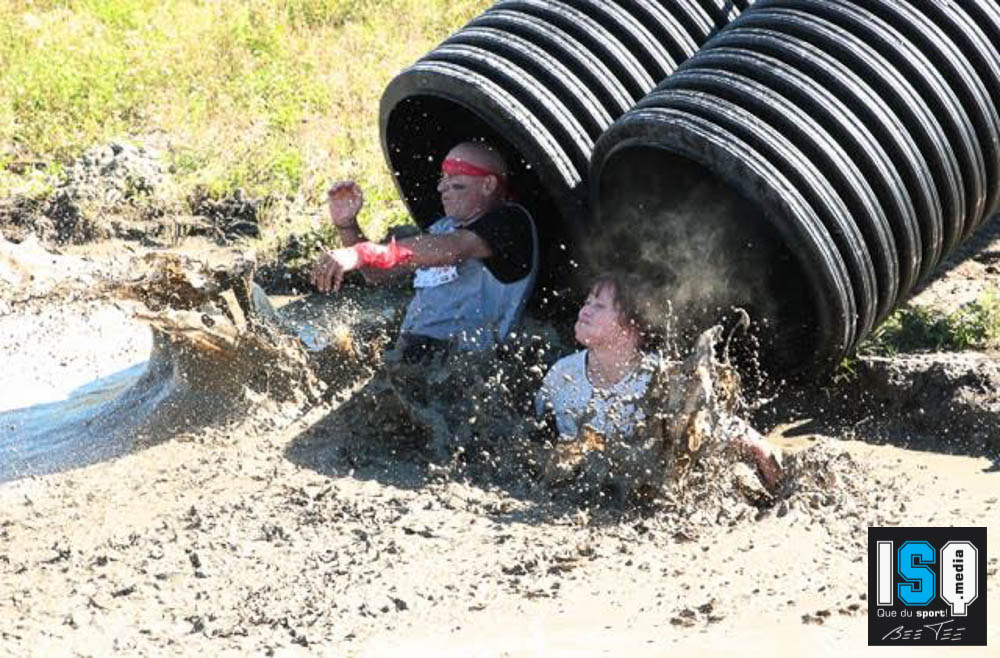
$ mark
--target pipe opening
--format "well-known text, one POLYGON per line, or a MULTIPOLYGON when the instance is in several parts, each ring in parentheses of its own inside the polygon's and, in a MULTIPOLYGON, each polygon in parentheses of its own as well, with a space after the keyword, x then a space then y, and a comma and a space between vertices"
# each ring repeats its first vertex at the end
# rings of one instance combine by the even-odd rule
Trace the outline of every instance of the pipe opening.
MULTIPOLYGON (((759 344, 760 365, 769 371, 788 371, 812 361, 817 345, 818 326, 817 303, 801 260, 795 256, 767 216, 765 210, 700 163, 656 146, 634 143, 616 148, 602 164, 598 185, 597 235, 587 243, 588 259, 599 269, 624 268, 648 282, 656 314, 662 319, 671 307, 680 349, 688 347, 700 330, 717 323, 733 324, 733 307, 743 308, 751 315, 753 336, 759 344)), ((748 346, 743 358, 756 359, 755 349, 748 346)))
POLYGON ((535 161, 478 114, 452 100, 430 95, 411 95, 403 98, 389 110, 384 120, 383 146, 400 194, 418 225, 426 227, 441 217, 443 210, 437 189, 442 159, 455 144, 469 140, 485 140, 501 150, 510 168, 510 187, 512 200, 525 206, 534 217, 540 240, 540 268, 537 291, 567 284, 572 275, 569 258, 575 244, 573 220, 581 216, 583 205, 573 193, 558 202, 548 190, 560 188, 557 172, 550 166, 535 161))

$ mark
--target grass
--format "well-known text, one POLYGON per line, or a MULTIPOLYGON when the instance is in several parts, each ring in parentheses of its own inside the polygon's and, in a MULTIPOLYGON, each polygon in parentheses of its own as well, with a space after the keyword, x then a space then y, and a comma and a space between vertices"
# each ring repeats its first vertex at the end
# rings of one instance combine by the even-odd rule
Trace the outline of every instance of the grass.
POLYGON ((490 4, 487 0, 52 0, 6 0, 0 4, 0 197, 39 189, 45 173, 63 166, 90 146, 129 136, 165 151, 181 189, 221 196, 241 187, 252 196, 301 194, 317 203, 329 179, 356 178, 366 190, 369 217, 363 221, 391 224, 406 218, 381 155, 377 125, 378 102, 385 85, 396 74, 490 4))
POLYGON ((974 349, 1000 349, 1000 295, 996 289, 989 289, 974 301, 965 304, 950 313, 919 306, 906 306, 896 311, 868 338, 858 351, 884 355, 920 350, 951 351, 974 349))
MULTIPOLYGON (((900 353, 927 351, 1000 350, 1000 295, 996 288, 989 288, 977 299, 950 312, 919 306, 908 305, 897 310, 857 347, 857 354, 893 357, 900 353)), ((850 384, 857 380, 858 355, 850 355, 841 360, 832 376, 833 384, 850 384)))

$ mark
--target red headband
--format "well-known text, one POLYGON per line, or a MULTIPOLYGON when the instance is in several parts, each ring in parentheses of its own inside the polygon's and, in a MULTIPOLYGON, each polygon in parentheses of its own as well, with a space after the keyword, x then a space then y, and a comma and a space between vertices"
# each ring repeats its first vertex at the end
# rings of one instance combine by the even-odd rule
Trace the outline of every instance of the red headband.
POLYGON ((442 173, 451 176, 459 175, 480 176, 487 176, 491 175, 496 176, 500 179, 504 179, 505 175, 501 173, 477 166, 466 161, 454 158, 446 158, 442 164, 442 173))

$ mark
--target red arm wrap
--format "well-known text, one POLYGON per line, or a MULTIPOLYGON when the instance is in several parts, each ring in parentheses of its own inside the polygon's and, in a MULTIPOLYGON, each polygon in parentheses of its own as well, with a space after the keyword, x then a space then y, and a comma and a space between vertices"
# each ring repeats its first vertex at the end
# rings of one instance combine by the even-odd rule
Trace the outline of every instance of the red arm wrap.
POLYGON ((411 248, 398 244, 394 239, 386 246, 368 242, 363 242, 356 244, 352 247, 358 256, 360 266, 378 269, 391 269, 399 265, 404 264, 412 259, 414 254, 411 248))

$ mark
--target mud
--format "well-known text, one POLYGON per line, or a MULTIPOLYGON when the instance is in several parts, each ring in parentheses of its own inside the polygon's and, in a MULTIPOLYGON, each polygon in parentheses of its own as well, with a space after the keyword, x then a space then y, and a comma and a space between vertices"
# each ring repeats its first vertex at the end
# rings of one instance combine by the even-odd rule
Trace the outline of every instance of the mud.
MULTIPOLYGON (((486 486, 503 486, 516 490, 560 489, 564 502, 582 507, 614 500, 619 509, 668 501, 720 499, 719 506, 738 504, 744 495, 761 505, 776 502, 749 468, 734 469, 735 453, 726 444, 725 434, 745 408, 737 370, 715 354, 723 339, 721 326, 702 333, 688 359, 674 362, 661 353, 640 406, 646 419, 634 437, 584 435, 571 442, 558 441, 532 413, 532 400, 550 363, 573 348, 560 342, 555 328, 529 319, 511 342, 488 353, 445 352, 413 365, 389 349, 399 316, 384 295, 362 291, 342 296, 328 312, 305 319, 301 310, 282 319, 253 280, 255 261, 241 256, 231 263, 211 266, 175 252, 152 252, 131 261, 129 279, 92 278, 84 283, 91 295, 120 302, 152 330, 152 351, 144 372, 133 386, 86 417, 84 432, 70 425, 59 430, 110 441, 126 436, 156 443, 184 431, 217 426, 244 412, 261 399, 305 410, 326 398, 346 402, 333 419, 349 430, 350 440, 337 450, 354 465, 365 459, 429 459, 439 477, 468 477, 486 486)), ((48 263, 33 250, 22 248, 10 259, 9 276, 22 279, 48 263)))
POLYGON ((39 197, 15 197, 0 204, 0 226, 6 239, 19 242, 31 235, 49 244, 85 243, 117 236, 129 236, 137 240, 157 232, 149 229, 167 214, 177 215, 178 207, 168 199, 172 197, 167 170, 156 150, 121 142, 113 142, 87 150, 63 171, 50 177, 50 191, 39 197))
MULTIPOLYGON (((822 390, 763 405, 756 422, 786 449, 786 479, 774 493, 763 489, 752 470, 734 462, 713 437, 728 416, 748 413, 735 376, 713 351, 713 335, 685 360, 664 360, 647 403, 651 420, 638 448, 592 438, 556 469, 569 476, 558 486, 544 477, 554 451, 523 409, 547 363, 568 349, 536 323, 508 353, 487 362, 464 359, 408 370, 385 360, 406 291, 352 289, 339 298, 306 297, 280 309, 278 323, 253 303, 251 264, 216 266, 159 254, 128 265, 37 255, 18 259, 21 284, 38 287, 2 311, 12 323, 56 303, 67 313, 40 317, 40 337, 75 313, 82 328, 95 316, 76 311, 110 294, 125 298, 156 336, 147 377, 159 357, 175 395, 145 427, 170 429, 95 464, 0 484, 0 589, 0 654, 21 655, 314 655, 547 655, 576 648, 581 655, 723 652, 754 638, 777 655, 801 655, 797 648, 822 646, 840 654, 863 647, 866 579, 865 551, 868 525, 1000 525, 994 480, 1000 460, 988 442, 957 435, 955 457, 910 450, 897 430, 933 445, 934 437, 913 423, 911 404, 947 403, 930 409, 938 429, 991 418, 998 382, 989 356, 966 377, 973 355, 949 368, 934 354, 872 367, 872 381, 852 385, 867 396, 852 416, 834 412, 853 406, 822 390), (70 281, 51 271, 51 257, 80 266, 70 281), (879 423, 851 423, 867 410, 879 423)), ((127 393, 114 417, 127 424, 145 412, 127 393)), ((17 348, 25 359, 47 355, 27 340, 17 348)), ((996 606, 996 552, 989 581, 991 609, 996 606)), ((109 422, 93 434, 94 441, 121 429, 109 422)))
POLYGON ((128 240, 150 247, 174 247, 192 238, 203 238, 219 245, 230 245, 244 237, 259 237, 266 209, 275 217, 283 219, 301 214, 301 199, 270 197, 253 198, 240 189, 220 197, 209 195, 205 190, 196 189, 186 198, 175 181, 167 152, 148 145, 122 140, 96 146, 83 153, 67 166, 48 176, 44 192, 31 195, 19 194, 0 201, 0 237, 15 243, 34 238, 49 246, 90 244, 110 239, 128 240))
POLYGON ((997 422, 1000 417, 1000 364, 994 354, 969 352, 899 354, 893 357, 863 356, 857 358, 849 374, 819 386, 786 390, 758 413, 755 420, 762 427, 771 427, 778 419, 797 414, 810 416, 806 429, 832 435, 954 454, 978 455, 1000 453, 1000 433, 997 422))

